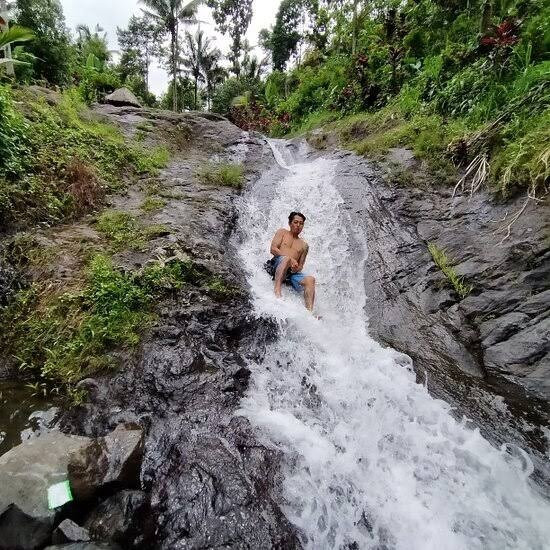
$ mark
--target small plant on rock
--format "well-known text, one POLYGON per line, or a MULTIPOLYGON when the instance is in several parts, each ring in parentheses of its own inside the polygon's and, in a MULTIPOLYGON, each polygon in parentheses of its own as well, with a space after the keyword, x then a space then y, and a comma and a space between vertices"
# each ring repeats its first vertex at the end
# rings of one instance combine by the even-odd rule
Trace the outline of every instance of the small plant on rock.
POLYGON ((473 285, 465 284, 463 277, 459 276, 451 265, 451 261, 444 249, 440 249, 435 243, 428 243, 428 249, 435 263, 441 270, 450 282, 461 299, 465 298, 473 289, 473 285))
POLYGON ((244 174, 243 167, 240 165, 230 163, 216 162, 209 162, 199 171, 198 175, 201 180, 206 183, 216 185, 220 185, 232 187, 237 189, 241 189, 244 181, 244 174))

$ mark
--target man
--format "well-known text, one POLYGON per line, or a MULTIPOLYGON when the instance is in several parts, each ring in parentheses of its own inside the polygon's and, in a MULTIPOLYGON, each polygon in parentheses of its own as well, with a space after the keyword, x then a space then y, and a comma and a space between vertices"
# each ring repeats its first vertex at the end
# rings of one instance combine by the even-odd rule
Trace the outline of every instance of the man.
POLYGON ((308 253, 308 244, 298 236, 303 229, 306 218, 301 212, 291 212, 289 216, 289 230, 281 228, 275 234, 272 240, 270 250, 274 257, 271 261, 274 268, 274 292, 277 297, 281 297, 281 285, 286 279, 296 291, 304 291, 305 306, 309 311, 313 310, 315 295, 315 278, 301 273, 308 253))

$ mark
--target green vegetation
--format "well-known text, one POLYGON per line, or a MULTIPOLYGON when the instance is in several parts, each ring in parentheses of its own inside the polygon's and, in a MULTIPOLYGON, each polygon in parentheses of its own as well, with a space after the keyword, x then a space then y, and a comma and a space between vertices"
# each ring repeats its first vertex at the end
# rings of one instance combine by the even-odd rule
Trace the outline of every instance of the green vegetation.
POLYGON ((126 142, 123 136, 115 127, 95 120, 73 91, 62 94, 57 104, 52 105, 32 93, 0 86, 0 158, 0 222, 3 227, 14 225, 22 226, 32 223, 61 221, 78 215, 97 206, 106 192, 124 188, 127 173, 153 174, 167 163, 169 155, 165 148, 154 149, 150 152, 126 142), (24 108, 20 112, 15 106, 15 101, 24 108))
POLYGON ((20 367, 41 378, 48 385, 69 385, 102 369, 113 367, 117 363, 108 351, 121 346, 135 346, 139 341, 140 335, 154 318, 153 309, 155 302, 182 288, 187 283, 193 284, 198 280, 197 269, 190 261, 175 260, 163 265, 155 262, 137 273, 127 273, 116 268, 106 256, 96 255, 90 260, 83 287, 59 293, 51 292, 47 285, 35 285, 19 293, 16 299, 0 313, 2 324, 6 329, 0 336, 2 349, 14 356, 20 367))
POLYGON ((166 205, 166 201, 160 198, 150 196, 145 198, 140 207, 143 211, 149 213, 158 210, 162 208, 166 205))
POLYGON ((168 234, 169 230, 165 225, 157 224, 146 226, 141 225, 136 218, 128 212, 112 210, 104 211, 98 218, 97 223, 97 228, 102 234, 106 236, 114 251, 119 251, 127 248, 131 248, 140 250, 145 248, 147 241, 159 236, 168 234))
POLYGON ((229 285, 220 277, 214 276, 207 281, 206 287, 208 291, 219 298, 227 298, 233 296, 238 293, 238 290, 233 287, 229 285))
POLYGON ((435 243, 431 242, 428 245, 428 249, 435 263, 446 276, 461 299, 465 298, 473 289, 473 285, 465 284, 463 278, 458 275, 452 266, 452 262, 444 250, 439 248, 435 243))
POLYGON ((242 187, 244 180, 243 166, 229 163, 215 162, 211 162, 202 167, 202 168, 198 173, 199 178, 206 183, 216 185, 222 185, 232 187, 239 189, 242 187))
POLYGON ((248 102, 233 101, 229 115, 241 128, 267 131, 274 135, 297 135, 322 127, 337 137, 343 145, 361 154, 380 159, 392 147, 408 147, 435 172, 433 180, 451 181, 449 176, 461 166, 467 174, 461 185, 475 189, 485 184, 504 197, 519 192, 544 195, 550 174, 550 59, 550 8, 540 0, 511 0, 504 2, 480 0, 446 2, 426 0, 395 2, 388 0, 374 3, 360 0, 329 2, 309 0, 284 0, 280 5, 273 30, 261 32, 260 42, 272 55, 273 71, 261 85, 244 88, 241 81, 234 83, 235 95, 248 96, 248 102), (284 70, 300 51, 306 52, 289 70, 284 70))

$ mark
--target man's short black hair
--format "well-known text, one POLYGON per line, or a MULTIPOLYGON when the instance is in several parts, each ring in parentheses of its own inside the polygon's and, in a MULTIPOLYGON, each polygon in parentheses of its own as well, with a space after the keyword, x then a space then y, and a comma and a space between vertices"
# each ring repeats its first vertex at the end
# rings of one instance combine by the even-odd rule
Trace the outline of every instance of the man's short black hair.
POLYGON ((306 217, 300 212, 296 212, 294 211, 290 213, 288 218, 289 222, 289 224, 292 222, 295 216, 299 216, 303 219, 304 223, 306 221, 306 217))

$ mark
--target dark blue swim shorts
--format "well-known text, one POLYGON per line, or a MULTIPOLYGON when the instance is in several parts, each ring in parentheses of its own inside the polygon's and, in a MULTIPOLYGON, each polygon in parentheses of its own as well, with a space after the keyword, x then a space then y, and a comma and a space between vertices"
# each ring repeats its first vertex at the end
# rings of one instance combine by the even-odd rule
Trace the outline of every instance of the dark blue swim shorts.
MULTIPOLYGON (((284 282, 289 282, 296 291, 303 291, 303 286, 299 284, 306 276, 303 272, 292 273, 289 269, 287 275, 284 282)), ((274 256, 272 260, 272 264, 275 270, 276 270, 279 264, 285 256, 274 256)))

